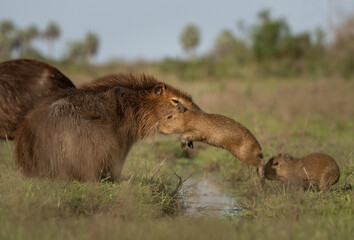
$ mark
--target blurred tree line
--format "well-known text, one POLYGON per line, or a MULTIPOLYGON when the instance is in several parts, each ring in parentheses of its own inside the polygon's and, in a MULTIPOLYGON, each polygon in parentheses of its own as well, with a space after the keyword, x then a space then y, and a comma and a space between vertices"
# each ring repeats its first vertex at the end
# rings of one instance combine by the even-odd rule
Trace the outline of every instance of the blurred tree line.
MULTIPOLYGON (((49 22, 44 30, 40 31, 34 24, 22 29, 17 27, 11 20, 2 20, 0 23, 0 59, 3 60, 14 58, 31 58, 43 60, 53 60, 54 54, 54 43, 57 41, 61 34, 59 26, 53 22, 49 22), (44 54, 34 47, 33 42, 37 40, 46 42, 48 49, 47 53, 44 54)), ((64 61, 73 61, 79 63, 90 63, 93 57, 97 54, 99 43, 99 39, 97 35, 91 32, 86 34, 85 39, 80 41, 73 41, 68 43, 65 55, 62 56, 64 61)))
MULTIPOLYGON (((244 37, 238 37, 229 30, 225 29, 217 36, 213 47, 207 55, 197 57, 189 58, 185 60, 179 59, 166 59, 161 62, 160 66, 163 71, 172 71, 178 73, 180 77, 185 79, 216 78, 220 77, 225 78, 239 77, 246 65, 255 67, 251 70, 256 70, 260 75, 265 74, 274 74, 282 76, 293 76, 299 74, 309 74, 315 76, 323 76, 329 74, 335 74, 339 73, 347 77, 354 76, 354 16, 350 16, 344 19, 342 23, 334 28, 334 39, 330 43, 325 41, 325 34, 323 30, 319 28, 312 30, 314 31, 294 34, 291 30, 285 19, 279 18, 273 18, 268 10, 263 10, 258 14, 258 18, 255 24, 248 26, 242 23, 238 23, 238 28, 244 37)), ((194 52, 200 41, 200 32, 197 26, 190 24, 183 29, 180 39, 181 45, 187 53, 194 52)))
MULTIPOLYGON (((195 24, 188 24, 182 31, 179 39, 182 47, 186 53, 186 58, 167 58, 156 63, 149 63, 157 66, 161 71, 178 75, 182 79, 199 79, 232 78, 246 76, 251 72, 263 77, 265 74, 278 75, 283 77, 306 74, 316 77, 338 74, 347 77, 354 77, 354 15, 344 17, 342 22, 333 28, 333 40, 325 41, 326 36, 324 31, 319 28, 310 31, 299 33, 293 33, 285 19, 281 18, 274 18, 268 10, 264 10, 258 13, 257 22, 251 25, 247 25, 241 22, 237 23, 238 36, 228 29, 222 30, 216 37, 213 45, 207 54, 197 55, 196 50, 201 41, 201 32, 195 24)), ((22 29, 18 28, 9 20, 0 20, 0 60, 23 57, 44 60, 53 60, 54 54, 54 45, 61 34, 60 28, 56 23, 50 22, 42 32, 34 24, 22 29), (43 40, 47 46, 47 52, 43 53, 36 48, 34 42, 43 40)), ((90 63, 98 51, 99 39, 95 33, 88 32, 83 40, 72 41, 67 43, 67 47, 65 53, 60 60, 67 63, 90 63)))

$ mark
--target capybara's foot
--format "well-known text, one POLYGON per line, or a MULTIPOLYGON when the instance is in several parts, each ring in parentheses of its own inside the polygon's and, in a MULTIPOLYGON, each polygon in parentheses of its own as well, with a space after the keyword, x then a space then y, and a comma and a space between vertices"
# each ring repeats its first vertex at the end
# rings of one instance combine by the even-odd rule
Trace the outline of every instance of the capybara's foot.
POLYGON ((189 148, 193 148, 193 142, 189 140, 187 139, 189 138, 182 137, 181 140, 181 148, 185 148, 187 145, 189 148))

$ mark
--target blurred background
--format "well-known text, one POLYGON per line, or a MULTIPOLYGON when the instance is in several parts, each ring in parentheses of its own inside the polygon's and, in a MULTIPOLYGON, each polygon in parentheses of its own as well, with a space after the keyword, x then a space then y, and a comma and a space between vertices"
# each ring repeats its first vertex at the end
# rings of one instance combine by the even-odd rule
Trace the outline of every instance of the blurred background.
MULTIPOLYGON (((0 62, 18 58, 29 58, 41 60, 55 66, 77 85, 116 72, 148 73, 192 95, 194 101, 203 111, 221 114, 234 119, 249 129, 261 144, 265 160, 279 153, 289 153, 296 158, 315 152, 323 152, 333 157, 340 167, 341 178, 331 191, 311 192, 287 192, 282 184, 272 181, 267 181, 267 192, 257 187, 258 180, 254 169, 248 167, 225 150, 197 142, 194 149, 181 149, 178 136, 166 136, 158 135, 135 144, 128 156, 123 171, 123 180, 119 184, 66 182, 23 177, 15 164, 13 143, 0 142, 0 239, 215 239, 305 239, 351 239, 353 235, 354 209, 353 201, 354 171, 354 0, 216 0, 140 0, 63 0, 59 1, 37 0, 0 0, 0 62), (196 188, 190 188, 188 181, 182 187, 182 179, 202 183, 203 188, 215 191, 232 200, 222 208, 212 205, 221 201, 210 202, 211 209, 222 210, 230 221, 190 219, 184 217, 183 210, 189 208, 190 195, 207 196, 196 188)), ((209 210, 197 203, 197 211, 209 210)))
POLYGON ((297 1, 267 0, 233 1, 229 0, 211 1, 182 0, 178 1, 155 0, 147 1, 121 1, 107 0, 101 3, 93 0, 59 1, 38 0, 34 1, 18 0, 2 0, 0 11, 0 60, 14 58, 33 58, 46 61, 69 62, 80 64, 106 64, 114 62, 145 62, 158 63, 161 70, 178 72, 182 78, 211 78, 240 76, 234 66, 257 65, 261 71, 282 75, 289 75, 301 73, 319 74, 336 72, 346 76, 353 75, 354 37, 354 0, 301 0, 297 1))

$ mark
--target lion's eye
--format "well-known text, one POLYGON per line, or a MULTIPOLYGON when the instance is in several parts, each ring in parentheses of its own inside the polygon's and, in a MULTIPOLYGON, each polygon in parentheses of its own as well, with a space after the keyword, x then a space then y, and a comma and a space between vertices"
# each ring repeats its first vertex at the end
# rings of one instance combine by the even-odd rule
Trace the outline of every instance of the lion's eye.
POLYGON ((172 115, 170 115, 166 118, 169 119, 173 118, 172 117, 172 115))
POLYGON ((176 99, 171 99, 172 102, 176 104, 180 103, 180 101, 176 99))
POLYGON ((277 162, 274 162, 273 165, 276 166, 280 163, 277 162))

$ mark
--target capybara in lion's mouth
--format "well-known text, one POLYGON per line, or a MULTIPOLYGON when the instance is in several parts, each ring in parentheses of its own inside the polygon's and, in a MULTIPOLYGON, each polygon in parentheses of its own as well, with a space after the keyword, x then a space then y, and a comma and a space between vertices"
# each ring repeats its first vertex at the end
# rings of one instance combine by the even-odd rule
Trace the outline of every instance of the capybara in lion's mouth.
POLYGON ((284 155, 280 154, 271 158, 265 165, 265 178, 269 180, 278 180, 291 187, 295 187, 301 189, 307 189, 312 186, 317 189, 322 190, 338 182, 340 175, 339 167, 333 158, 323 153, 312 153, 302 158, 294 158, 288 154, 284 155))
POLYGON ((264 163, 262 151, 260 144, 250 131, 242 125, 230 118, 216 114, 210 114, 198 111, 188 110, 181 103, 176 108, 167 112, 160 120, 157 126, 157 130, 161 133, 166 134, 177 134, 181 136, 182 147, 188 144, 188 146, 192 147, 192 141, 201 141, 214 146, 226 149, 241 161, 250 166, 256 167, 258 175, 263 186, 264 183, 264 163))
POLYGON ((109 173, 113 181, 119 180, 125 159, 132 145, 140 139, 157 133, 155 127, 158 121, 167 110, 175 108, 175 105, 181 102, 194 110, 200 110, 188 95, 171 86, 161 82, 150 76, 142 75, 118 74, 106 77, 85 85, 78 89, 66 90, 50 96, 39 104, 33 111, 29 113, 19 127, 15 139, 15 148, 16 162, 24 175, 32 177, 39 177, 58 178, 66 180, 97 181, 101 178, 102 174, 109 173))
POLYGON ((54 67, 48 64, 39 61, 26 59, 19 59, 0 63, 0 139, 14 139, 14 133, 18 125, 29 111, 33 109, 40 99, 54 92, 64 89, 75 88, 74 84, 62 73, 54 67))

